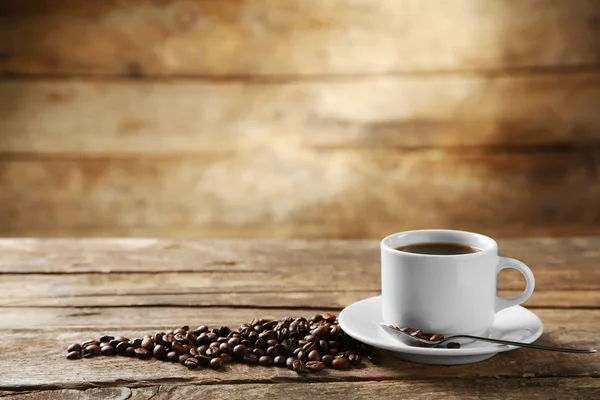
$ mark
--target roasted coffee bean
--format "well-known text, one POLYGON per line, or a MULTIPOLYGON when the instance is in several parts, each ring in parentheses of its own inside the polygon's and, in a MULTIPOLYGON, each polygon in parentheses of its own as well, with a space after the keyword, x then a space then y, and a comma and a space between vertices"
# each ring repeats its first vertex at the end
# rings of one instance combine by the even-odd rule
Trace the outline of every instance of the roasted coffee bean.
POLYGON ((219 369, 223 367, 224 363, 223 359, 219 357, 218 357, 211 359, 209 366, 213 369, 219 369))
POLYGON ((179 335, 183 334, 184 335, 186 334, 186 330, 185 330, 181 328, 178 328, 173 331, 174 336, 175 335, 179 335))
POLYGON ((299 347, 295 349, 292 353, 294 357, 297 357, 298 353, 303 350, 302 349, 302 348, 299 347))
POLYGON ((333 314, 327 312, 322 315, 323 319, 324 319, 328 322, 333 323, 336 321, 336 316, 333 314))
POLYGON ((284 356, 280 355, 279 355, 273 358, 273 364, 276 366, 280 367, 284 367, 286 364, 286 359, 284 356))
POLYGON ((196 357, 199 361, 200 365, 207 366, 209 365, 212 358, 204 355, 200 355, 196 357))
POLYGON ((293 368, 293 362, 298 359, 294 357, 288 357, 286 360, 286 366, 290 369, 292 370, 293 368))
POLYGON ((197 335, 198 335, 202 333, 210 331, 209 330, 209 328, 207 326, 203 325, 199 326, 192 332, 197 335))
POLYGON ((105 342, 107 343, 115 339, 114 338, 113 336, 104 335, 106 336, 102 336, 99 341, 102 343, 105 342))
POLYGON ((220 344, 219 348, 222 353, 231 353, 232 349, 230 344, 229 346, 229 343, 221 343, 221 346, 220 344))
POLYGON ((302 350, 298 352, 297 357, 300 360, 304 362, 306 362, 308 361, 306 352, 305 352, 302 350))
POLYGON ((435 341, 442 340, 444 339, 444 335, 437 333, 429 337, 430 342, 431 341, 435 341))
POLYGON ((152 357, 152 353, 150 353, 147 349, 143 348, 139 347, 141 348, 135 348, 134 352, 136 357, 142 359, 148 359, 152 357))
POLYGON ((267 343, 265 339, 264 338, 260 338, 256 340, 255 344, 254 344, 256 348, 266 349, 267 345, 267 343))
POLYGON ((317 342, 309 342, 302 347, 302 350, 306 352, 307 354, 314 350, 316 350, 318 345, 317 342))
POLYGON ((247 348, 245 345, 241 344, 239 344, 234 347, 232 351, 232 354, 237 357, 243 357, 246 352, 247 348))
POLYGON ((142 340, 141 347, 145 348, 150 351, 152 351, 154 347, 154 342, 152 338, 145 338, 142 340))
POLYGON ((209 342, 213 342, 217 340, 218 339, 218 335, 217 334, 213 332, 208 332, 210 333, 207 333, 208 340, 209 342))
POLYGON ((208 334, 207 332, 203 332, 197 337, 196 344, 199 345, 207 344, 209 341, 208 334))
POLYGON ((107 343, 114 347, 116 348, 116 347, 120 342, 121 344, 121 342, 115 339, 112 340, 107 343))
POLYGON ((135 348, 133 346, 129 346, 131 347, 127 347, 123 352, 123 355, 126 357, 134 357, 136 356, 135 352, 135 348))
POLYGON ((206 355, 206 352, 209 347, 209 345, 205 344, 198 347, 197 350, 199 354, 206 355))
POLYGON ((318 349, 319 349, 321 353, 326 354, 329 352, 329 345, 327 341, 325 340, 320 340, 318 344, 318 349))
POLYGON ((272 346, 268 348, 267 347, 266 355, 267 355, 273 358, 279 355, 279 352, 277 348, 273 346, 272 346))
POLYGON ((184 331, 188 331, 190 328, 189 326, 185 325, 179 328, 180 329, 184 331))
POLYGON ((231 334, 231 330, 229 327, 225 326, 221 326, 218 331, 218 335, 224 337, 226 337, 230 332, 231 334))
POLYGON ((420 330, 417 330, 413 331, 410 335, 415 337, 419 337, 423 336, 423 332, 420 330))
POLYGON ((195 356, 196 356, 200 354, 196 348, 192 347, 188 352, 190 355, 195 356))
POLYGON ((121 336, 117 336, 116 338, 115 336, 113 340, 115 340, 119 342, 129 342, 129 339, 127 337, 121 336))
POLYGON ((67 349, 67 352, 75 352, 73 351, 81 352, 82 348, 83 347, 79 344, 76 343, 69 345, 67 349))
POLYGON ((447 348, 452 349, 460 349, 461 347, 460 343, 456 342, 450 342, 447 344, 447 348))
POLYGON ((231 354, 227 353, 221 353, 219 357, 226 363, 231 362, 233 360, 233 356, 231 354))
POLYGON ((339 342, 334 340, 330 340, 328 343, 330 349, 335 349, 339 348, 339 342))
POLYGON ((74 350, 75 351, 71 351, 67 354, 66 358, 70 360, 79 359, 83 358, 82 357, 82 355, 80 351, 74 350))
POLYGON ((174 338, 176 341, 183 345, 185 344, 189 344, 188 340, 187 339, 187 335, 183 333, 177 333, 174 338))
POLYGON ((152 337, 153 341, 155 345, 162 344, 163 344, 163 333, 155 333, 152 337))
POLYGON ((83 357, 91 357, 99 355, 101 350, 99 346, 94 344, 89 344, 91 345, 84 346, 83 351, 82 353, 83 357))
POLYGON ((357 365, 361 363, 362 362, 362 358, 361 355, 353 353, 348 356, 348 359, 352 365, 357 365))
POLYGON ((94 345, 98 346, 99 344, 99 342, 95 340, 89 340, 83 343, 82 342, 82 347, 85 348, 89 346, 94 345))
POLYGON ((320 361, 321 359, 321 354, 316 350, 311 350, 313 351, 309 352, 307 357, 308 361, 320 361))
POLYGON ((141 346, 142 339, 137 338, 130 341, 130 342, 134 348, 140 348, 141 346))
POLYGON ((166 355, 166 360, 173 362, 174 362, 178 361, 179 355, 177 352, 173 351, 168 351, 166 355))
POLYGON ((323 316, 318 314, 310 318, 311 322, 315 322, 315 323, 323 320, 323 316))
POLYGON ((309 343, 307 340, 303 339, 299 339, 297 342, 298 347, 302 347, 301 348, 305 346, 305 345, 309 343))
POLYGON ((340 335, 340 331, 339 327, 334 325, 335 326, 331 326, 329 330, 329 335, 332 340, 338 340, 338 339, 340 335))
POLYGON ((346 369, 350 368, 351 364, 349 360, 346 358, 337 358, 333 360, 331 364, 334 369, 346 369))
POLYGON ((321 326, 311 331, 311 335, 317 337, 321 337, 328 333, 328 328, 325 326, 321 326))
POLYGON ((325 368, 325 364, 320 361, 308 361, 305 366, 306 370, 310 371, 311 372, 318 372, 325 368))
POLYGON ((278 341, 274 339, 271 339, 267 341, 267 347, 270 347, 278 345, 279 343, 278 341))
POLYGON ((334 359, 335 358, 331 355, 328 354, 323 356, 322 357, 321 361, 326 365, 332 364, 331 363, 334 359))
POLYGON ((273 361, 273 358, 267 355, 265 355, 259 358, 259 364, 263 366, 268 366, 272 365, 273 361))
POLYGON ((240 343, 240 341, 239 337, 233 337, 229 338, 227 343, 229 343, 229 344, 232 348, 236 346, 240 343))
POLYGON ((292 368, 296 373, 300 373, 305 371, 305 363, 302 361, 298 359, 295 359, 292 363, 292 368))
POLYGON ((241 344, 247 347, 251 347, 253 346, 253 342, 249 340, 245 339, 244 339, 240 341, 240 345, 241 344))
POLYGON ((220 352, 219 348, 217 347, 209 347, 206 352, 205 355, 210 357, 213 358, 219 356, 220 352))
POLYGON ((153 353, 154 357, 159 360, 163 360, 165 359, 167 354, 167 350, 165 346, 160 344, 159 344, 155 346, 154 345, 153 353))
POLYGON ((259 348, 255 348, 252 352, 254 354, 258 357, 260 358, 266 354, 264 350, 259 348))
POLYGON ((255 332, 259 333, 263 332, 264 328, 261 324, 257 324, 253 326, 255 332))
POLYGON ((111 356, 116 354, 116 350, 113 346, 109 345, 108 345, 101 347, 101 354, 107 356, 111 356))
POLYGON ((199 364, 199 360, 193 357, 188 357, 190 358, 185 359, 183 363, 182 364, 187 367, 187 368, 192 369, 198 368, 199 364))
POLYGON ((243 357, 243 362, 247 363, 248 364, 258 364, 259 357, 252 353, 245 353, 243 357))
POLYGON ((216 342, 212 342, 209 344, 209 348, 219 348, 220 344, 221 343, 214 341, 216 342))
POLYGON ((178 359, 179 363, 184 364, 187 359, 192 358, 194 357, 189 354, 181 354, 178 359))

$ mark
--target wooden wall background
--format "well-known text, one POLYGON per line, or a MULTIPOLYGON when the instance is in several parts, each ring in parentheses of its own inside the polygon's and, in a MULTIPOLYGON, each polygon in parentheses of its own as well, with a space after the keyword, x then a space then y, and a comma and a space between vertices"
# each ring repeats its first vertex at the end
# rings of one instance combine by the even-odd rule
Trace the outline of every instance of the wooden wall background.
POLYGON ((448 227, 476 230, 495 235, 600 233, 600 0, 262 0, 136 1, 24 0, 0 3, 0 236, 115 236, 377 238, 398 230, 425 227, 448 227))

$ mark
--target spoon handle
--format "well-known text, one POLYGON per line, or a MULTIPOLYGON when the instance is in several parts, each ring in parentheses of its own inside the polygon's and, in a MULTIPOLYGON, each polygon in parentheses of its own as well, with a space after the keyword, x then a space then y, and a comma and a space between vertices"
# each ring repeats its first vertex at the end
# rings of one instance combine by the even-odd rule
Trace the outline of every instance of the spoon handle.
POLYGON ((594 353, 598 352, 594 349, 580 349, 557 347, 534 344, 517 342, 505 340, 482 337, 469 335, 454 335, 454 336, 447 338, 443 341, 446 342, 456 338, 466 338, 495 343, 499 344, 510 345, 521 347, 532 348, 542 350, 555 351, 569 353, 594 353))

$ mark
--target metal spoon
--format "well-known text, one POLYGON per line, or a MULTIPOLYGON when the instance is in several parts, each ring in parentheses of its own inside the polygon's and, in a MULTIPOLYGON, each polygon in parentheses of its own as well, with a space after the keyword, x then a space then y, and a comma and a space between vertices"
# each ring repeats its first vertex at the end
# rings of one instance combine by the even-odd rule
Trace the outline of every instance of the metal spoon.
POLYGON ((458 339, 472 339, 500 344, 531 348, 537 349, 570 353, 595 353, 598 351, 594 349, 579 349, 556 347, 525 343, 511 341, 470 335, 455 335, 444 338, 440 340, 428 340, 412 336, 396 327, 379 321, 379 325, 388 330, 395 333, 400 340, 406 344, 422 347, 434 347, 443 343, 458 339))

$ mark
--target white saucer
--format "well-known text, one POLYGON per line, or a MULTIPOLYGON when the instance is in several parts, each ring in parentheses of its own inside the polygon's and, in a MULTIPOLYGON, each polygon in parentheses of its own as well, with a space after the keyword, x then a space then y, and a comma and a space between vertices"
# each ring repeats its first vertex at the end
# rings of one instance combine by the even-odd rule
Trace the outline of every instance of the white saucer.
MULTIPOLYGON (((479 341, 463 344, 460 349, 435 348, 412 347, 403 343, 377 324, 382 321, 381 304, 381 295, 359 301, 348 306, 339 315, 339 324, 344 331, 355 339, 375 347, 391 351, 394 356, 409 361, 428 364, 447 365, 467 364, 485 360, 500 352, 504 352, 518 348, 514 346, 500 345, 479 341)), ((492 326, 489 330, 489 337, 522 342, 531 343, 540 337, 543 331, 543 325, 540 319, 532 312, 521 306, 514 306, 498 312, 492 326)))

